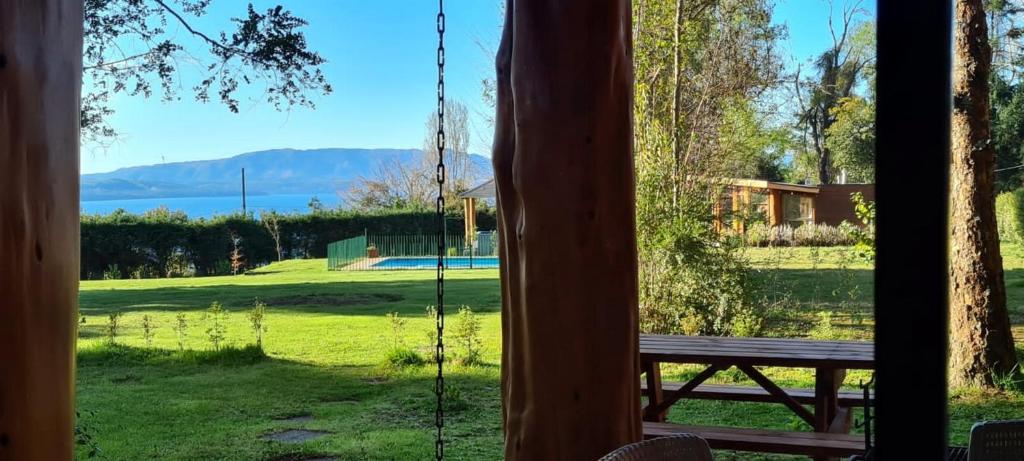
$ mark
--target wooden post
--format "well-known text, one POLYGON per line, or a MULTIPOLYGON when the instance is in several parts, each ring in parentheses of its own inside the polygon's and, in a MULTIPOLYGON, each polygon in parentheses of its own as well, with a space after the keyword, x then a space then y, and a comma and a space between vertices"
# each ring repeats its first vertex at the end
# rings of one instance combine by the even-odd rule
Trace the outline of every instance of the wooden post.
POLYGON ((74 382, 74 352, 76 335, 79 264, 79 103, 82 69, 83 6, 81 0, 0 0, 0 205, 0 394, 0 460, 65 460, 73 458, 74 382))
POLYGON ((632 137, 631 1, 509 0, 502 44, 498 52, 496 132, 493 155, 501 232, 502 350, 502 393, 506 460, 593 460, 620 446, 641 439, 638 338, 638 289, 632 137))
POLYGON ((770 227, 777 226, 783 224, 783 213, 784 215, 781 191, 772 189, 768 189, 769 199, 769 212, 768 210, 770 227))

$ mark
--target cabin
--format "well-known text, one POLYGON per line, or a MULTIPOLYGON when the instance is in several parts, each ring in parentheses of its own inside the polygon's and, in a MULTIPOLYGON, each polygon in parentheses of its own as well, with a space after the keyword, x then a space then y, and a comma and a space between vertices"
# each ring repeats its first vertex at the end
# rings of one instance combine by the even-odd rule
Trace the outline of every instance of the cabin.
POLYGON ((805 185, 754 179, 729 179, 724 193, 713 209, 716 227, 720 231, 726 228, 742 233, 750 223, 759 222, 772 226, 788 225, 795 228, 810 223, 837 226, 845 221, 854 224, 861 224, 855 214, 850 195, 860 192, 867 201, 875 201, 875 184, 833 184, 805 185))

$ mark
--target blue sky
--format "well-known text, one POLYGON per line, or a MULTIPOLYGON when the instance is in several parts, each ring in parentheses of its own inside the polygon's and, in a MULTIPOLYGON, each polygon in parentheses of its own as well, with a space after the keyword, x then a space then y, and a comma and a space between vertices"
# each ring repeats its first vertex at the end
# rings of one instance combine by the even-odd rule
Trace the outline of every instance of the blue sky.
MULTIPOLYGON (((240 114, 234 114, 218 103, 201 104, 193 101, 185 83, 180 100, 164 103, 158 99, 120 96, 111 101, 116 113, 109 121, 122 135, 110 147, 83 146, 81 161, 82 173, 104 172, 127 166, 227 157, 244 152, 274 148, 371 147, 414 148, 423 146, 425 121, 435 106, 436 59, 435 2, 426 0, 305 0, 282 2, 297 15, 311 21, 306 31, 310 46, 330 61, 323 69, 334 89, 332 95, 316 97, 317 109, 295 108, 287 112, 277 112, 269 104, 247 100, 259 94, 245 92, 240 114)), ((446 0, 447 95, 466 103, 472 115, 472 151, 488 155, 491 132, 480 114, 486 110, 481 97, 481 81, 493 72, 493 62, 487 51, 496 48, 501 26, 500 0, 446 0)), ((787 24, 790 37, 780 45, 788 63, 804 62, 823 50, 830 41, 827 26, 828 4, 822 0, 780 0, 775 9, 775 22, 787 24)), ((244 2, 220 0, 197 25, 206 32, 226 29, 228 18, 244 13, 244 2)), ((256 9, 265 9, 279 2, 256 0, 256 9)), ((869 15, 873 15, 874 2, 868 2, 869 15)))

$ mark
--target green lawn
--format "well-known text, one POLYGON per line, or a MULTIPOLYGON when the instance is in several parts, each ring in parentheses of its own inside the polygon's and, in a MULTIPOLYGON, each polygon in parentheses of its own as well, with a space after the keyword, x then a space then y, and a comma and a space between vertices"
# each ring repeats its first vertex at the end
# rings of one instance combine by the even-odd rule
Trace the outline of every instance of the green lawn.
MULTIPOLYGON (((433 366, 428 365, 397 368, 383 365, 395 339, 386 312, 397 312, 406 319, 401 342, 427 354, 432 323, 423 313, 435 297, 432 271, 356 272, 326 272, 323 259, 277 263, 244 276, 126 281, 86 281, 81 284, 81 309, 87 321, 80 327, 77 388, 82 420, 96 439, 105 459, 290 460, 328 454, 346 460, 429 459, 433 454, 433 366), (213 353, 202 311, 214 300, 230 310, 225 349, 213 353), (265 357, 248 347, 255 339, 244 314, 256 296, 268 303, 265 357), (290 427, 329 431, 329 436, 296 445, 259 440, 262 435, 290 427), (172 328, 178 313, 186 313, 188 323, 187 352, 178 352, 178 339, 172 328), (116 346, 105 346, 108 314, 122 312, 116 346), (152 346, 145 345, 141 325, 144 314, 153 317, 156 328, 152 346), (279 419, 297 415, 312 415, 312 421, 290 422, 279 419)), ((870 339, 871 326, 871 271, 862 264, 851 264, 848 250, 754 250, 748 254, 757 269, 753 275, 766 295, 789 299, 770 319, 770 335, 870 339)), ((480 314, 485 364, 466 367, 454 365, 447 371, 453 400, 447 415, 450 460, 501 459, 501 437, 499 387, 500 303, 496 270, 448 271, 448 306, 468 305, 480 314)), ((685 402, 674 408, 670 419, 692 423, 794 428, 803 424, 778 405, 705 402, 685 402)), ((962 443, 973 420, 1018 417, 1024 413, 1024 395, 1015 392, 994 394, 956 393, 951 402, 953 440, 962 443)), ((1019 247, 1005 248, 1007 280, 1017 339, 1024 335, 1024 254, 1019 247)), ((812 376, 807 370, 768 369, 765 373, 787 386, 812 386, 812 376)), ((697 372, 692 367, 669 367, 666 376, 682 377, 697 372)), ((717 459, 788 459, 719 453, 717 459)), ((721 373, 718 381, 742 380, 738 373, 721 373)), ((463 350, 449 341, 449 353, 459 355, 463 350)), ((852 373, 848 385, 867 375, 852 373)))

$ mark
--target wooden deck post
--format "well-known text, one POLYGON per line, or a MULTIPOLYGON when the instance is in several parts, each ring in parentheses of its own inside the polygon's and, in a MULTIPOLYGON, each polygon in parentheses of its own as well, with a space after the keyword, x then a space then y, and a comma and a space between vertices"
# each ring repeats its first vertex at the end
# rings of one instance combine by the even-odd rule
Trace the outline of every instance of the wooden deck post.
POLYGON ((65 460, 73 458, 74 365, 79 267, 79 99, 82 69, 83 6, 81 0, 0 0, 0 301, 0 460, 65 460))
POLYGON ((498 105, 493 159, 500 215, 503 348, 501 371, 506 460, 593 460, 620 446, 640 439, 638 328, 638 290, 632 150, 632 79, 630 1, 509 0, 502 44, 498 52, 498 105))

